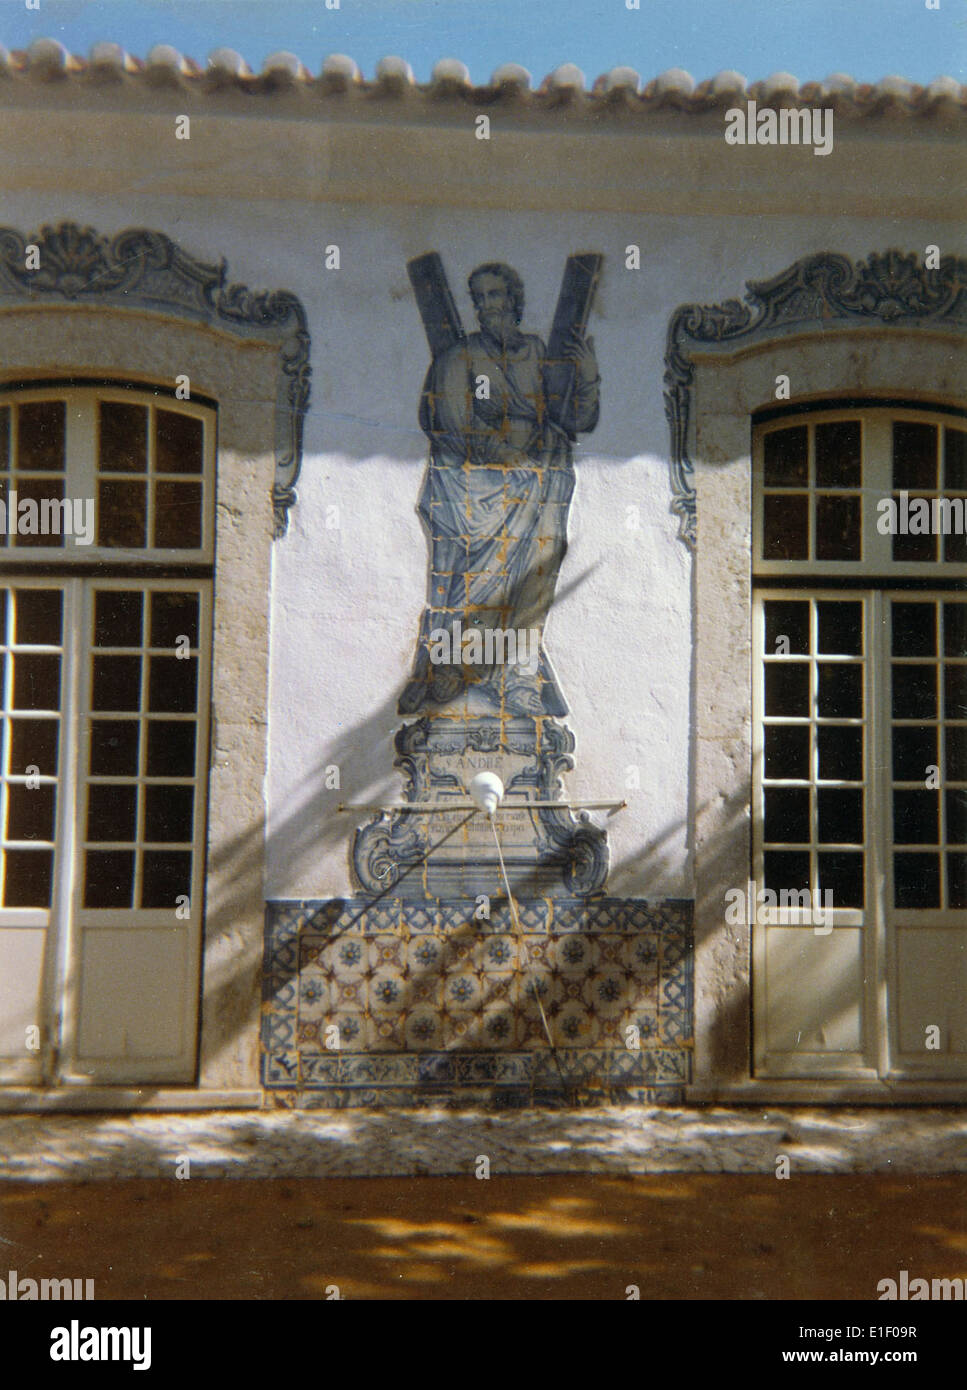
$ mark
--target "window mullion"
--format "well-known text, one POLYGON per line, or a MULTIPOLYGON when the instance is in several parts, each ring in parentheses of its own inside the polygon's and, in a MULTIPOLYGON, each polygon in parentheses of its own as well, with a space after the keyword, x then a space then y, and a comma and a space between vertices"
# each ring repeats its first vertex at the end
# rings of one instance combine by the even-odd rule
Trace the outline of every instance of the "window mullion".
POLYGON ((893 1042, 889 1034, 888 982, 894 967, 892 956, 896 947, 888 927, 887 889, 889 877, 887 870, 892 824, 890 722, 886 701, 889 687, 889 635, 887 617, 888 597, 879 591, 870 591, 866 600, 868 620, 866 712, 867 802, 867 843, 868 881, 865 962, 872 983, 867 996, 874 1010, 875 1032, 869 1043, 871 1058, 880 1076, 885 1076, 889 1070, 893 1042))
POLYGON ((46 996, 48 1010, 44 1067, 46 1081, 58 1082, 63 1071, 63 1057, 73 1033, 76 1002, 74 995, 79 963, 72 958, 77 948, 74 905, 76 876, 75 847, 79 840, 78 817, 83 815, 83 807, 77 806, 78 764, 82 751, 79 746, 81 687, 83 678, 86 607, 84 585, 81 578, 63 581, 62 672, 54 867, 49 931, 51 935, 46 996))
MULTIPOLYGON (((81 503, 84 522, 89 519, 96 526, 97 509, 95 491, 95 478, 97 443, 96 399, 87 392, 74 395, 67 393, 67 413, 65 451, 65 497, 81 503)), ((80 542, 71 530, 64 538, 64 550, 82 555, 91 547, 80 542)))

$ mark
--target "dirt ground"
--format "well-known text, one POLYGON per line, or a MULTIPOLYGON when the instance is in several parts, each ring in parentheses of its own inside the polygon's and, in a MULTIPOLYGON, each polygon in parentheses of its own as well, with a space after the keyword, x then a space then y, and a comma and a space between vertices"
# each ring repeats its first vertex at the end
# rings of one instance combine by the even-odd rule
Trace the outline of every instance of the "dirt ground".
POLYGON ((900 1177, 857 1175, 773 1177, 689 1174, 620 1178, 574 1175, 537 1177, 253 1180, 202 1179, 0 1185, 0 1261, 23 1277, 94 1278, 96 1299, 326 1299, 335 1284, 345 1299, 564 1300, 626 1299, 628 1285, 638 1285, 641 1299, 877 1299, 876 1283, 907 1269, 912 1277, 967 1277, 967 1175, 900 1177))

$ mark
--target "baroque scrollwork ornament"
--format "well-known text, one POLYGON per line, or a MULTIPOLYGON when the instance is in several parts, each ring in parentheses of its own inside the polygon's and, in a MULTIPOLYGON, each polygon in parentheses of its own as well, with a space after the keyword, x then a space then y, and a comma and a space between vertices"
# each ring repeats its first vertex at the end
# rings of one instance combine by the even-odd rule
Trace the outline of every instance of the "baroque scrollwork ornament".
POLYGON ((670 428, 672 509, 680 518, 679 536, 693 547, 696 539, 696 498, 688 442, 694 367, 690 355, 696 350, 725 349, 815 327, 834 332, 874 321, 885 326, 941 324, 963 329, 967 324, 967 258, 943 255, 935 268, 929 268, 916 254, 890 250, 856 263, 842 254, 822 253, 806 257, 768 281, 748 282, 745 300, 732 299, 716 305, 686 304, 674 313, 668 331, 664 381, 665 414, 670 428))
POLYGON ((303 424, 310 396, 310 337, 306 313, 298 297, 287 291, 253 291, 244 285, 227 283, 227 266, 224 258, 216 264, 196 260, 163 233, 145 229, 127 229, 110 238, 90 228, 64 221, 55 226, 45 225, 29 237, 11 228, 0 228, 0 304, 4 298, 28 302, 58 299, 69 304, 94 303, 135 310, 150 310, 214 325, 243 337, 272 340, 278 345, 279 363, 276 408, 276 466, 272 494, 276 537, 286 533, 288 511, 296 499, 295 485, 301 468, 303 424))

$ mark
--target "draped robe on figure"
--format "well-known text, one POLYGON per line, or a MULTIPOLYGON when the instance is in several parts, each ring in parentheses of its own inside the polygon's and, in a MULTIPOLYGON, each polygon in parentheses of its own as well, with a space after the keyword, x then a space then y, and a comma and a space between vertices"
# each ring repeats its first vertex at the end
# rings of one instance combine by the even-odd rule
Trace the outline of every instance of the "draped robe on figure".
POLYGON ((598 413, 598 378, 592 365, 577 364, 563 420, 554 421, 548 408, 548 369, 545 346, 538 336, 519 334, 506 347, 483 333, 474 333, 442 352, 430 366, 421 398, 420 425, 431 441, 431 456, 418 507, 430 534, 432 552, 429 601, 423 616, 415 671, 400 700, 400 713, 413 713, 428 704, 444 704, 471 691, 489 707, 519 714, 565 714, 568 708, 543 650, 542 633, 566 547, 567 512, 574 486, 571 440, 577 433, 594 429, 598 413), (459 648, 453 651, 450 664, 433 665, 428 655, 431 632, 452 629, 457 618, 464 628, 531 630, 541 634, 539 663, 533 675, 516 665, 462 665, 459 648), (481 377, 488 383, 489 398, 479 389, 481 377))

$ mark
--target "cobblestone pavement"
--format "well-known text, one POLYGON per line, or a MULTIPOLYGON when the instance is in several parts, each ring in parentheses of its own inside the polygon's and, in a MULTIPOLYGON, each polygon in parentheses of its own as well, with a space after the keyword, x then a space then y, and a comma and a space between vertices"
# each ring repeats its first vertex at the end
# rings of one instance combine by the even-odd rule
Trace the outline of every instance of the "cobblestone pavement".
MULTIPOLYGON (((627 1300, 636 1290, 642 1300, 732 1300, 851 1299, 903 1311, 908 1305, 876 1303, 879 1282, 907 1269, 911 1278, 956 1279, 967 1276, 967 1175, 921 1177, 861 1174, 801 1175, 794 1168, 787 1182, 773 1176, 688 1173, 623 1177, 584 1174, 406 1179, 146 1180, 83 1183, 0 1183, 0 1273, 16 1270, 16 1278, 91 1278, 96 1299, 175 1300, 242 1299, 349 1300, 627 1300)), ((722 1325, 721 1356, 738 1358, 757 1324, 741 1318, 722 1325)), ((668 1339, 672 1309, 637 1327, 668 1339)), ((677 1322, 677 1329, 687 1337, 691 1323, 677 1322)), ((74 1303, 71 1316, 88 1316, 74 1303)))
POLYGON ((967 1172, 967 1108, 847 1109, 617 1108, 496 1114, 431 1109, 381 1112, 283 1111, 174 1114, 0 1115, 0 1178, 63 1181, 171 1176, 179 1161, 188 1157, 192 1177, 360 1177, 473 1174, 478 1155, 488 1157, 492 1174, 594 1173, 599 1174, 698 1173, 775 1174, 778 1156, 786 1155, 794 1173, 908 1173, 916 1175, 967 1172))

